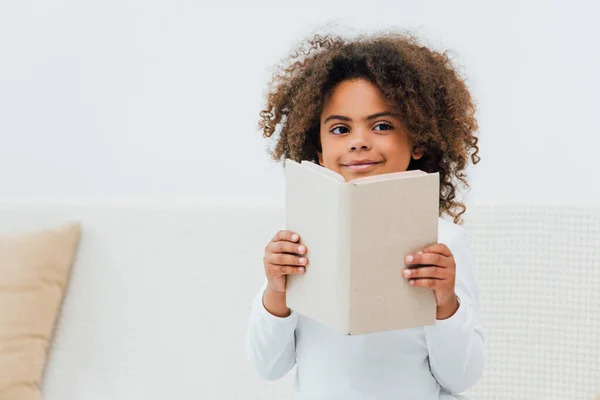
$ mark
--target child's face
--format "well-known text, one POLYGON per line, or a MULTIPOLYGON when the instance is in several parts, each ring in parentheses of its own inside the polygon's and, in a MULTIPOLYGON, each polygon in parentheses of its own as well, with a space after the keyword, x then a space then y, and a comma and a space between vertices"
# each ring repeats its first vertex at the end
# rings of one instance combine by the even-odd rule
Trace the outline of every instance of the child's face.
POLYGON ((396 116, 391 115, 392 110, 379 88, 368 81, 363 79, 343 81, 334 88, 326 101, 321 115, 320 136, 322 151, 319 155, 319 163, 323 166, 339 173, 348 181, 359 177, 387 173, 406 171, 412 157, 419 160, 423 152, 414 149, 405 126, 396 116))

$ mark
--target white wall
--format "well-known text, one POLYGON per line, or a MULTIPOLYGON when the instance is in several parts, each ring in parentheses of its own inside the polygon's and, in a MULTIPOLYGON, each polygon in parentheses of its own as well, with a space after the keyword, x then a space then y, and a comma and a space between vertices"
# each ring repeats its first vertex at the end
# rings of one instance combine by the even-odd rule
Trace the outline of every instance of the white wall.
POLYGON ((342 33, 396 27, 424 35, 437 49, 453 49, 464 69, 479 106, 482 163, 473 171, 471 201, 599 202, 600 186, 588 180, 597 169, 600 128, 598 113, 600 49, 598 45, 600 5, 597 1, 512 1, 508 2, 452 1, 301 1, 296 8, 283 8, 275 1, 232 2, 219 8, 203 6, 197 1, 108 0, 103 2, 22 0, 0 2, 0 199, 81 198, 188 198, 246 196, 279 198, 284 194, 280 167, 268 160, 257 124, 271 66, 286 55, 292 44, 321 28, 339 28, 342 33))

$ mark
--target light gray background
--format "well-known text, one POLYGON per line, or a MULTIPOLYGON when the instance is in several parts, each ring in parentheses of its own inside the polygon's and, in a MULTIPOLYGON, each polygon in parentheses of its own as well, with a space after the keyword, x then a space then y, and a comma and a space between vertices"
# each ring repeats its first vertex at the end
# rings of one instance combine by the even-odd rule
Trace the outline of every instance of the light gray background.
POLYGON ((301 39, 321 29, 352 33, 392 28, 408 29, 424 38, 437 49, 450 49, 463 69, 479 107, 483 161, 474 169, 469 202, 509 202, 598 203, 600 188, 589 180, 597 169, 600 128, 598 109, 600 47, 594 42, 600 35, 600 3, 593 1, 508 1, 504 2, 458 1, 301 1, 296 8, 283 8, 277 1, 229 2, 216 9, 195 1, 108 0, 103 2, 30 0, 0 2, 0 199, 103 199, 107 198, 184 199, 247 197, 278 199, 283 197, 283 181, 280 166, 269 161, 257 124, 271 69, 301 39))

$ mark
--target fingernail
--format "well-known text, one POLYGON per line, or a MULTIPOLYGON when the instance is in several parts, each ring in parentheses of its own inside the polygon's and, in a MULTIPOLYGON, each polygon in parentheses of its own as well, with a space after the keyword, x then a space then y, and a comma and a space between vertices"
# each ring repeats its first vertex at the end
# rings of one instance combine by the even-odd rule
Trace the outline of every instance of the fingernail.
POLYGON ((299 267, 298 270, 300 272, 304 272, 305 270, 305 268, 303 267, 299 267))
POLYGON ((416 254, 423 254, 423 251, 420 251, 416 254))
POLYGON ((294 241, 298 240, 298 236, 297 234, 293 234, 292 236, 292 240, 294 241))
POLYGON ((305 264, 307 260, 305 259, 307 258, 303 258, 303 257, 299 259, 299 261, 301 264, 305 264))
POLYGON ((412 255, 408 255, 407 257, 406 255, 406 262, 412 262, 414 258, 412 255))
POLYGON ((414 285, 414 280, 409 280, 409 284, 412 285, 414 285))
POLYGON ((300 253, 304 253, 306 249, 304 246, 299 246, 298 248, 298 252, 300 253))
POLYGON ((404 276, 408 277, 410 276, 412 271, 408 269, 406 269, 403 271, 404 275, 404 276))

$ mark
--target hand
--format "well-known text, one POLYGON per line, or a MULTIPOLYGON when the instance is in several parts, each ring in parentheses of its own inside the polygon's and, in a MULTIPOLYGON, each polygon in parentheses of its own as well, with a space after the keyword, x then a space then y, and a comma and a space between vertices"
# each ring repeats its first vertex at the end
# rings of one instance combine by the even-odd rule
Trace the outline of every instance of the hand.
POLYGON ((302 255, 306 254, 306 247, 298 243, 300 239, 298 234, 285 230, 278 232, 266 246, 264 260, 265 273, 268 281, 268 289, 278 293, 284 293, 286 289, 287 275, 304 273, 308 260, 302 255))
POLYGON ((426 287, 434 290, 437 307, 437 319, 445 319, 451 317, 457 311, 459 306, 458 299, 455 293, 455 277, 456 267, 454 258, 451 252, 445 244, 435 244, 426 248, 416 254, 407 255, 405 261, 408 267, 403 272, 404 277, 408 278, 411 285, 417 287, 426 287))

